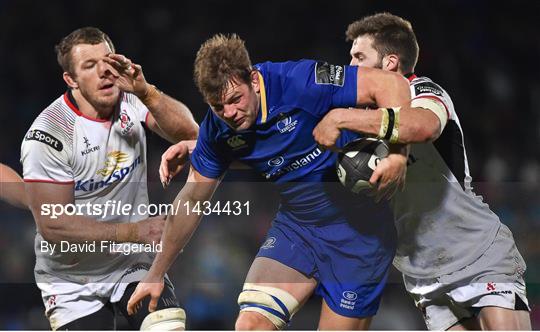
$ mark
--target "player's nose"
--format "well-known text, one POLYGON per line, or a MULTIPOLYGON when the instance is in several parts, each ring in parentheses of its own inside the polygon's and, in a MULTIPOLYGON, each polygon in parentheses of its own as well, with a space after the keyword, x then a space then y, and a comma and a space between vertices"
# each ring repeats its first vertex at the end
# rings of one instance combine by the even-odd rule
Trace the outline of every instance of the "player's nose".
POLYGON ((97 66, 98 71, 98 75, 101 77, 107 77, 113 75, 114 71, 113 72, 113 67, 109 64, 102 60, 100 61, 98 61, 97 66))
POLYGON ((224 106, 223 115, 225 118, 229 119, 234 118, 237 112, 236 108, 235 108, 231 106, 224 106))

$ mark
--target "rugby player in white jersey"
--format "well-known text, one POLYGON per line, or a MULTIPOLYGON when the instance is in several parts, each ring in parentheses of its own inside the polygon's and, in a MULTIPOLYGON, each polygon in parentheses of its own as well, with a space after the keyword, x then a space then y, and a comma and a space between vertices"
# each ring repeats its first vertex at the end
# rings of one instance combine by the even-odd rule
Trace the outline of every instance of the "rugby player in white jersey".
POLYGON ((0 200, 4 201, 12 205, 23 209, 27 209, 27 204, 24 189, 24 185, 23 181, 19 175, 12 169, 8 166, 0 163, 0 200))
POLYGON ((137 208, 148 204, 146 153, 146 140, 143 121, 149 129, 172 142, 197 138, 198 127, 189 109, 182 103, 162 93, 146 81, 140 65, 134 63, 123 55, 117 54, 109 37, 97 28, 88 27, 74 30, 56 46, 57 56, 68 90, 45 109, 32 124, 22 143, 21 158, 27 197, 37 225, 35 245, 36 256, 35 277, 42 294, 47 317, 53 330, 81 329, 90 330, 114 329, 116 312, 125 315, 131 328, 184 329, 185 314, 177 302, 171 283, 167 280, 163 295, 154 307, 158 310, 150 315, 147 310, 139 316, 129 316, 125 314, 126 301, 152 262, 156 245, 160 241, 164 220, 160 217, 149 218, 144 208, 137 208), (53 215, 51 204, 86 206, 81 215, 53 215), (134 253, 127 254, 128 247, 119 247, 121 243, 138 243, 134 253), (113 212, 112 203, 123 207, 130 203, 132 209, 113 212))
POLYGON ((394 264, 403 274, 405 287, 423 313, 427 328, 434 330, 496 330, 514 330, 531 329, 528 305, 523 277, 526 268, 524 260, 517 249, 511 232, 472 189, 462 130, 451 99, 447 92, 427 77, 416 77, 414 70, 418 56, 418 45, 411 24, 402 18, 386 13, 366 17, 349 25, 346 35, 353 43, 350 52, 351 64, 379 68, 403 74, 410 81, 413 109, 404 110, 401 115, 397 109, 384 111, 345 109, 336 109, 327 114, 314 131, 315 140, 327 147, 332 147, 342 128, 389 139, 393 142, 412 143, 404 191, 395 194, 392 202, 398 234, 398 246, 394 264))

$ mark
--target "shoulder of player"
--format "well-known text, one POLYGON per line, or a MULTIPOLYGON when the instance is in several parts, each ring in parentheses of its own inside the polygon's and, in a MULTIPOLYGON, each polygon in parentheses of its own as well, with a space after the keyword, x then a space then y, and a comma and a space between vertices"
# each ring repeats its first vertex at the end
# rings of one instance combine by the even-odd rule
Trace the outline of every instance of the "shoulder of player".
POLYGON ((281 62, 273 62, 269 61, 261 63, 254 65, 255 70, 256 69, 266 78, 269 76, 278 76, 283 79, 291 78, 300 73, 304 70, 311 72, 315 67, 318 61, 307 59, 302 59, 298 60, 293 60, 281 62))
POLYGON ((33 122, 26 134, 23 140, 22 144, 43 143, 35 145, 44 148, 48 146, 60 152, 72 146, 77 114, 70 108, 64 94, 55 100, 40 113, 33 122))
POLYGON ((448 92, 440 85, 428 77, 423 76, 421 77, 415 77, 411 82, 410 80, 411 92, 413 93, 413 97, 425 94, 428 95, 432 95, 437 96, 441 98, 450 98, 448 92))
POLYGON ((424 98, 428 98, 435 99, 443 103, 450 116, 453 116, 454 112, 454 107, 453 102, 450 96, 446 90, 441 86, 428 77, 423 76, 421 77, 415 77, 410 83, 411 89, 412 99, 424 98))
POLYGON ((445 92, 444 88, 442 88, 442 86, 435 82, 430 78, 425 76, 419 76, 421 77, 416 77, 410 81, 410 85, 416 89, 419 93, 426 93, 432 91, 441 93, 445 92))
POLYGON ((72 110, 65 99, 64 95, 56 99, 39 114, 31 125, 30 130, 34 129, 47 130, 61 137, 72 136, 73 134, 75 123, 78 115, 72 110))

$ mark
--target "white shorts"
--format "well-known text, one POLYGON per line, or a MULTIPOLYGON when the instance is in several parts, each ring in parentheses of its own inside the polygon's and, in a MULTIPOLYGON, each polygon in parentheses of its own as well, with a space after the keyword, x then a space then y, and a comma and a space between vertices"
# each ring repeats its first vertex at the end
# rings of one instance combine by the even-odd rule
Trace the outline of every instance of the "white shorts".
POLYGON ((94 313, 98 311, 108 302, 114 303, 120 301, 128 285, 131 283, 139 281, 145 276, 149 268, 148 264, 135 264, 123 274, 119 280, 113 283, 109 282, 80 284, 66 281, 53 275, 40 273, 39 280, 37 284, 41 291, 43 300, 45 307, 45 314, 49 321, 53 331, 71 322, 94 313))
POLYGON ((427 328, 431 330, 446 330, 462 320, 476 316, 482 307, 493 306, 516 310, 530 310, 526 296, 525 284, 523 276, 526 269, 526 265, 516 246, 511 232, 506 225, 501 224, 496 237, 491 245, 476 261, 460 270, 436 278, 426 279, 419 279, 403 275, 405 287, 423 313, 427 328))

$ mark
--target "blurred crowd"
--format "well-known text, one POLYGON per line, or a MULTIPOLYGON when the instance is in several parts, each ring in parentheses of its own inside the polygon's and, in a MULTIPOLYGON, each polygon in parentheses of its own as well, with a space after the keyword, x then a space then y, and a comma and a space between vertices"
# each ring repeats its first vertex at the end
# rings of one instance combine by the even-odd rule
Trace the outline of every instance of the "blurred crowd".
MULTIPOLYGON (((188 105, 199 122, 207 109, 192 82, 192 64, 199 45, 214 33, 237 33, 245 40, 253 62, 314 58, 336 63, 348 63, 350 46, 345 40, 344 32, 348 24, 362 16, 381 11, 389 11, 412 21, 420 46, 420 58, 416 73, 430 77, 443 86, 451 95, 464 130, 467 153, 475 188, 513 231, 518 247, 528 263, 526 278, 534 328, 540 329, 540 250, 537 244, 540 228, 540 110, 534 101, 540 94, 540 79, 536 71, 536 61, 540 56, 540 41, 530 36, 540 29, 540 22, 534 16, 540 8, 540 1, 520 1, 496 5, 487 1, 372 1, 248 1, 230 1, 208 0, 173 2, 147 1, 58 1, 0 0, 0 161, 21 172, 19 160, 21 140, 34 118, 66 89, 52 48, 62 37, 78 27, 90 25, 99 27, 110 35, 118 51, 142 65, 147 80, 188 105)), ((245 275, 271 221, 278 199, 270 189, 253 182, 238 182, 232 173, 227 184, 217 192, 217 199, 251 200, 253 215, 237 217, 211 216, 204 219, 200 230, 171 271, 177 292, 188 312, 188 329, 231 329, 237 312, 236 299, 245 275)), ((0 329, 48 329, 39 292, 33 283, 33 240, 35 229, 31 214, 0 203, 0 329)), ((379 314, 371 328, 378 329, 424 329, 421 316, 403 290, 398 273, 394 270, 379 314)), ((169 144, 148 132, 148 163, 151 203, 171 202, 183 183, 180 178, 165 192, 161 189, 157 174, 160 157, 169 144)), ((320 303, 313 299, 291 324, 292 329, 315 329, 320 303)))

